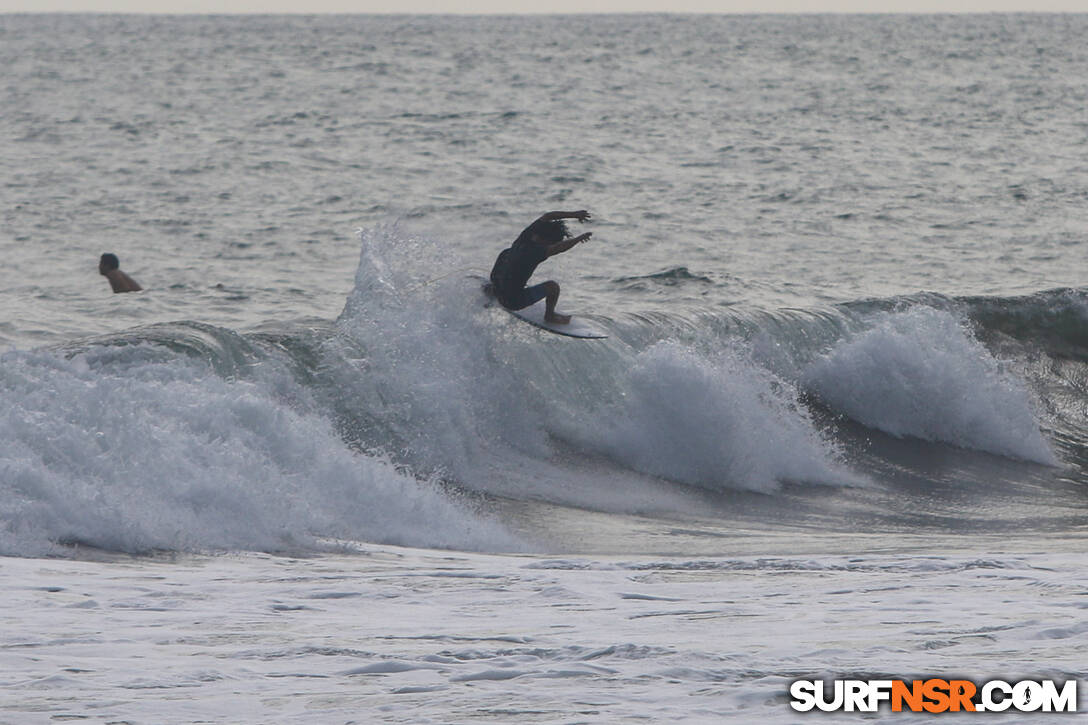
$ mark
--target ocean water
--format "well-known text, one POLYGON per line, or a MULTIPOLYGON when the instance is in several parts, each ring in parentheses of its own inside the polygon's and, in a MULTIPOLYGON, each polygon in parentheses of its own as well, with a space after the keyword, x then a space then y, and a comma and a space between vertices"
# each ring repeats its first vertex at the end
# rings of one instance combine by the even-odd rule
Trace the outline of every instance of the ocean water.
MULTIPOLYGON (((8 269, 0 303, 0 722, 782 722, 799 722, 786 694, 793 679, 956 677, 1085 679, 1088 529, 1088 145, 1088 15, 887 16, 219 17, 0 15, 0 246, 8 269), (592 240, 540 267, 564 287, 560 307, 607 329, 609 340, 584 342, 545 334, 486 304, 477 279, 526 224, 548 209, 590 209, 592 240), (96 266, 108 250, 146 291, 114 296, 96 266)), ((918 723, 923 717, 885 711, 875 718, 918 723)))

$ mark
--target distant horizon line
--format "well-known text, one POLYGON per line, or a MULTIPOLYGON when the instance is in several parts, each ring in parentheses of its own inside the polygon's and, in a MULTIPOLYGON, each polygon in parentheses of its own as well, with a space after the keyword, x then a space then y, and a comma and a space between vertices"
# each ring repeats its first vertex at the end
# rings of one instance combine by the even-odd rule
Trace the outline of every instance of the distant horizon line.
POLYGON ((729 11, 680 10, 658 11, 632 10, 607 10, 548 12, 531 10, 494 12, 482 11, 366 11, 362 12, 314 10, 298 11, 283 10, 275 11, 242 10, 227 12, 128 10, 0 10, 0 16, 69 15, 194 16, 231 17, 246 16, 416 16, 503 17, 526 16, 611 16, 624 15, 637 16, 728 16, 809 15, 873 16, 888 15, 918 16, 1023 15, 1088 15, 1088 10, 949 10, 935 11, 887 10, 874 11, 862 10, 797 10, 729 11))

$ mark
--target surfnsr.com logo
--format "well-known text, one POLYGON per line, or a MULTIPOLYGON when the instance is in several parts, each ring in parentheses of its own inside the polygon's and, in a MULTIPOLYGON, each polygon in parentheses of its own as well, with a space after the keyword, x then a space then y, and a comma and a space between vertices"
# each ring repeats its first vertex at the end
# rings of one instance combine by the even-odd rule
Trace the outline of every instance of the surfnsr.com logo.
POLYGON ((991 680, 978 685, 969 680, 932 678, 925 680, 836 680, 826 683, 821 680, 796 680, 790 687, 791 707, 798 712, 813 711, 877 712, 886 702, 893 712, 925 712, 932 713, 955 712, 1077 712, 1077 680, 1069 680, 1060 685, 1052 680, 1027 680, 1011 683, 999 680, 991 680))

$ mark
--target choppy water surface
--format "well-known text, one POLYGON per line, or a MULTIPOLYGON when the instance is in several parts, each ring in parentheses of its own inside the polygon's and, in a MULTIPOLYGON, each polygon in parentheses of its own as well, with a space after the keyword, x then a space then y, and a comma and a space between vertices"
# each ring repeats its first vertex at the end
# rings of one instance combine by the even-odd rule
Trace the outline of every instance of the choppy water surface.
POLYGON ((15 573, 0 654, 6 660, 0 717, 85 716, 105 701, 106 718, 161 722, 164 711, 135 691, 178 687, 179 721, 346 719, 380 709, 391 720, 469 721, 531 711, 540 721, 791 718, 784 687, 795 677, 852 674, 1081 677, 1083 544, 1088 515, 1088 296, 1083 215, 1088 194, 1085 15, 976 17, 671 17, 520 18, 0 16, 1 246, 8 278, 0 299, 0 550, 15 573), (474 279, 537 214, 554 208, 592 210, 594 239, 540 269, 563 284, 563 308, 591 316, 612 335, 606 342, 567 341, 522 325, 486 303, 474 279), (115 296, 95 269, 100 253, 112 250, 147 291, 115 296), (157 678, 109 664, 114 638, 141 656, 163 656, 166 672, 157 678), (137 623, 138 612, 158 612, 206 656, 162 647, 161 622, 137 623), (291 712, 232 707, 216 699, 224 681, 256 703, 283 696, 291 712), (221 636, 215 617, 231 632, 261 621, 279 635, 221 636), (284 677, 333 686, 283 690, 284 677), (178 597, 139 583, 167 579, 178 597))

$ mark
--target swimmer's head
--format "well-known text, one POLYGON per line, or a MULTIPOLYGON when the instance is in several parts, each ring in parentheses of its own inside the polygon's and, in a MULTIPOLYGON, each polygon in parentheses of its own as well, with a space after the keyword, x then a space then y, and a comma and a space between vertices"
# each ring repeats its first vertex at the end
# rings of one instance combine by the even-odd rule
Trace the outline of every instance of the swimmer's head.
POLYGON ((106 253, 101 255, 99 267, 100 274, 105 274, 110 271, 115 270, 119 268, 119 261, 117 255, 110 253, 106 253))

